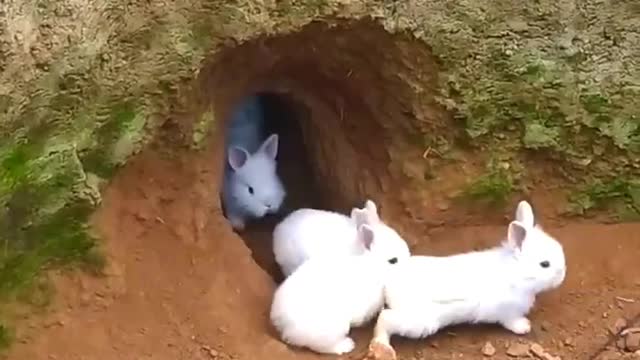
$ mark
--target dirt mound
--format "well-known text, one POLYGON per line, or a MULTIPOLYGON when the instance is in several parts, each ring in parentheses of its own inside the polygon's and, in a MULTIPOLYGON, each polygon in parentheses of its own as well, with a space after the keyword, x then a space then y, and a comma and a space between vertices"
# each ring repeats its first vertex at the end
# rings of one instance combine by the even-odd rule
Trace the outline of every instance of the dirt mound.
MULTIPOLYGON (((268 323, 267 316, 274 283, 252 259, 250 252, 230 229, 218 210, 208 206, 215 194, 211 186, 218 174, 207 153, 186 153, 170 159, 157 150, 150 150, 130 163, 116 178, 105 195, 105 202, 95 217, 95 226, 103 236, 111 264, 104 279, 75 274, 55 275, 59 291, 51 313, 43 320, 34 319, 18 333, 20 341, 10 354, 9 359, 69 359, 113 360, 120 359, 318 359, 322 357, 305 351, 290 349, 280 343, 268 323)), ((640 246, 635 235, 640 229, 639 225, 592 225, 569 224, 547 229, 565 243, 569 269, 567 281, 561 289, 541 297, 532 316, 534 331, 525 341, 540 343, 550 353, 566 359, 588 359, 609 341, 616 348, 609 329, 622 317, 631 321, 640 310, 640 270, 636 265, 640 246)), ((480 358, 483 345, 489 340, 496 349, 495 359, 507 359, 506 348, 518 342, 518 338, 496 327, 454 327, 424 341, 393 340, 401 359, 423 359, 480 358)), ((443 227, 412 234, 432 239, 415 248, 414 252, 442 254, 493 244, 505 231, 504 226, 464 227, 443 227)), ((347 358, 362 357, 371 334, 371 327, 355 330, 358 350, 347 358)), ((607 350, 594 360, 611 356, 612 350, 607 350)), ((539 214, 549 213, 547 208, 537 208, 539 214)))

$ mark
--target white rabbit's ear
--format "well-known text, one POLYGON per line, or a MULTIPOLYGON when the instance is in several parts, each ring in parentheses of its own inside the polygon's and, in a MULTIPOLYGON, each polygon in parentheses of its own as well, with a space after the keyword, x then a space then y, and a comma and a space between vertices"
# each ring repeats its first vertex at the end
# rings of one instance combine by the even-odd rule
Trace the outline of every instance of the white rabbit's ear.
POLYGON ((368 220, 370 224, 374 224, 380 221, 376 205, 372 200, 368 199, 365 203, 365 207, 367 214, 368 220))
POLYGON ((357 208, 353 208, 351 212, 351 218, 355 223, 358 229, 360 225, 368 223, 367 222, 367 214, 365 210, 357 208))
POLYGON ((508 231, 508 244, 514 249, 520 250, 525 239, 527 235, 527 227, 522 224, 521 222, 517 221, 513 221, 509 224, 508 231))
POLYGON ((244 149, 240 147, 234 146, 228 149, 228 162, 232 169, 236 171, 245 165, 249 157, 249 153, 244 149))
POLYGON ((267 138, 260 147, 259 151, 264 153, 271 158, 274 159, 276 158, 278 151, 279 136, 277 134, 273 134, 267 138))
POLYGON ((358 231, 360 239, 363 243, 366 249, 370 250, 372 244, 374 240, 374 232, 372 228, 368 225, 366 224, 362 224, 364 225, 359 226, 358 231))
POLYGON ((535 220, 532 207, 527 201, 520 201, 517 207, 516 211, 515 220, 523 224, 528 227, 533 227, 535 224, 535 220))

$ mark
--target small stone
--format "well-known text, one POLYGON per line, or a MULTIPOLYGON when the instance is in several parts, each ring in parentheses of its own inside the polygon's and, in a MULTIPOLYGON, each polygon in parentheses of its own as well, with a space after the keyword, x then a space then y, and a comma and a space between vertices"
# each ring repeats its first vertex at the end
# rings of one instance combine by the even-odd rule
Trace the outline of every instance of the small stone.
POLYGON ((218 352, 217 350, 210 348, 207 351, 209 356, 214 359, 216 359, 217 358, 219 353, 218 352))
POLYGON ((640 351, 640 333, 628 333, 625 337, 625 349, 630 352, 633 352, 640 351))
POLYGON ((445 211, 449 209, 450 207, 449 203, 441 202, 437 204, 437 208, 441 211, 445 211))
POLYGON ((529 346, 525 344, 519 343, 515 343, 510 345, 507 349, 506 354, 511 357, 525 357, 529 355, 529 346))
POLYGON ((134 214, 135 218, 140 221, 146 221, 150 219, 150 217, 144 210, 140 210, 134 214))
POLYGON ((47 328, 52 327, 62 327, 66 325, 67 319, 63 314, 60 314, 43 325, 47 328))
POLYGON ((609 331, 610 331, 612 335, 616 335, 620 333, 623 329, 627 327, 627 322, 625 318, 618 318, 610 328, 609 326, 609 331))
POLYGON ((569 337, 570 338, 566 338, 563 343, 566 346, 571 347, 575 346, 575 344, 574 339, 569 337))
POLYGON ((80 303, 82 306, 86 306, 90 304, 92 299, 92 294, 91 294, 88 292, 82 292, 79 297, 80 303))
POLYGON ((550 323, 547 321, 543 321, 540 326, 541 326, 541 330, 547 332, 545 331, 549 331, 551 327, 550 323))
POLYGON ((496 351, 495 347, 489 342, 486 342, 482 348, 482 350, 481 351, 484 356, 490 357, 494 355, 495 355, 496 351))
POLYGON ((616 347, 620 350, 624 350, 626 346, 625 339, 624 337, 620 337, 616 339, 615 343, 616 347))
POLYGON ((578 326, 581 328, 586 328, 587 326, 587 324, 583 321, 579 321, 578 326))
POLYGON ((543 358, 543 357, 546 353, 544 349, 540 344, 534 343, 533 343, 530 348, 531 353, 539 358, 543 358))
POLYGON ((640 333, 640 327, 631 327, 625 329, 620 332, 620 335, 625 336, 630 333, 640 333))

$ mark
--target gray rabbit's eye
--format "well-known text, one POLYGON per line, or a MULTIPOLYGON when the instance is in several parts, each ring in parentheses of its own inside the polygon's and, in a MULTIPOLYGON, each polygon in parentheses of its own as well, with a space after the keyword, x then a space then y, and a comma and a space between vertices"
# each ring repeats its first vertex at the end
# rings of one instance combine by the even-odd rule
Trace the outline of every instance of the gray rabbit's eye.
POLYGON ((253 187, 249 186, 248 185, 248 190, 250 194, 254 194, 254 190, 253 187))
POLYGON ((543 268, 548 268, 550 265, 549 261, 542 261, 541 263, 540 261, 540 266, 543 268))

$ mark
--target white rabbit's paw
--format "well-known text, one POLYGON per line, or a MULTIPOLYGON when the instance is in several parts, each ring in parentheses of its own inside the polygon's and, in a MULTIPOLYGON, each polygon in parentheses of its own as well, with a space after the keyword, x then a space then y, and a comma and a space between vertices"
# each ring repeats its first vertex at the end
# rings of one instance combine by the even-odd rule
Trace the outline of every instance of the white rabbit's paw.
POLYGON ((520 318, 512 319, 503 323, 504 327, 516 334, 521 335, 528 334, 531 330, 531 324, 529 320, 525 317, 520 318))
POLYGON ((339 355, 341 354, 345 354, 351 352, 355 348, 355 344, 353 340, 351 338, 347 337, 346 337, 335 345, 333 349, 334 353, 339 355))

